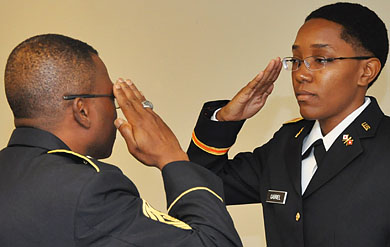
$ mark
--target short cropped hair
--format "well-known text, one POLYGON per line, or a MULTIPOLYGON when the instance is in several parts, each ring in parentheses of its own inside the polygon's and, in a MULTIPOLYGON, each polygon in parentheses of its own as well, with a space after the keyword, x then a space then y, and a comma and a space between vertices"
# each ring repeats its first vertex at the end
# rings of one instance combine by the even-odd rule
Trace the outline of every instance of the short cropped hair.
POLYGON ((99 53, 89 45, 79 40, 57 34, 45 34, 32 37, 19 44, 11 53, 7 61, 5 72, 5 89, 8 102, 13 112, 15 118, 45 118, 47 119, 59 117, 69 102, 65 103, 62 98, 63 95, 68 94, 86 93, 93 89, 95 77, 95 66, 92 56, 99 53))
POLYGON ((386 27, 383 21, 379 18, 375 12, 366 7, 356 3, 350 3, 341 2, 333 4, 327 5, 319 8, 306 17, 305 22, 315 18, 322 18, 339 24, 343 27, 343 31, 341 33, 341 38, 351 45, 357 51, 367 52, 379 59, 381 63, 381 69, 376 78, 370 83, 369 87, 375 82, 384 66, 386 62, 388 54, 389 46, 388 36, 386 27))

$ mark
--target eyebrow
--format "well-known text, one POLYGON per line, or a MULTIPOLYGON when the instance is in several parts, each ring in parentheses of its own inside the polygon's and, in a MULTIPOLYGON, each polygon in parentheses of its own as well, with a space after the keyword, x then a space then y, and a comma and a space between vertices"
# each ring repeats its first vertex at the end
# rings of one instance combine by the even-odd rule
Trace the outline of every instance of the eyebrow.
MULTIPOLYGON (((327 44, 313 44, 309 46, 312 48, 318 48, 316 49, 323 48, 329 48, 333 49, 331 45, 327 44)), ((296 44, 292 45, 292 50, 300 49, 298 48, 301 46, 297 45, 294 45, 296 44)))

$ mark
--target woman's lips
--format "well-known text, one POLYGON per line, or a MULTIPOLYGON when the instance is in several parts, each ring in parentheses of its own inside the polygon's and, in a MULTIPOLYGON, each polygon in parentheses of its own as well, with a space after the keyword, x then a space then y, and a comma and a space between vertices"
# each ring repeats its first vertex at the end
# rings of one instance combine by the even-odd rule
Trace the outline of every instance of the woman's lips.
POLYGON ((297 100, 300 101, 307 101, 312 99, 315 95, 316 94, 306 91, 300 91, 295 93, 296 97, 297 100))

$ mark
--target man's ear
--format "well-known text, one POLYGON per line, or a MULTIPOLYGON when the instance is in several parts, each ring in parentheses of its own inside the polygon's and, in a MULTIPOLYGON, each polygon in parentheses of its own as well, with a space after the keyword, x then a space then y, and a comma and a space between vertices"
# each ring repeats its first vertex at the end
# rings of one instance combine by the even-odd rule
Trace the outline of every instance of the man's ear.
POLYGON ((90 128, 91 123, 90 121, 88 108, 85 102, 86 101, 81 98, 77 98, 73 100, 73 104, 72 107, 74 119, 75 119, 77 123, 79 123, 82 127, 86 128, 90 128))
POLYGON ((379 59, 377 58, 369 58, 371 59, 364 60, 364 63, 363 72, 360 79, 359 84, 359 85, 363 86, 367 86, 375 79, 379 72, 381 68, 381 64, 379 59))

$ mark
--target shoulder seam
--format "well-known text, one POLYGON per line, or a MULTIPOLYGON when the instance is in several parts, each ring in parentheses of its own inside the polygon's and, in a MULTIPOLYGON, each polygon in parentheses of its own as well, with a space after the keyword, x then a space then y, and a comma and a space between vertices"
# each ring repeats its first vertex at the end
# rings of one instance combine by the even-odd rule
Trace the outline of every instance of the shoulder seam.
POLYGON ((92 160, 85 156, 69 150, 63 149, 55 149, 57 150, 52 150, 47 152, 48 154, 59 153, 64 153, 72 155, 82 159, 83 160, 89 164, 98 172, 100 172, 100 169, 92 160))
POLYGON ((299 117, 297 118, 295 118, 285 122, 282 124, 287 124, 294 123, 298 122, 304 119, 305 118, 299 117))

